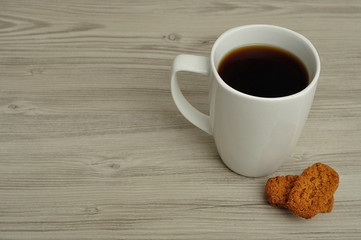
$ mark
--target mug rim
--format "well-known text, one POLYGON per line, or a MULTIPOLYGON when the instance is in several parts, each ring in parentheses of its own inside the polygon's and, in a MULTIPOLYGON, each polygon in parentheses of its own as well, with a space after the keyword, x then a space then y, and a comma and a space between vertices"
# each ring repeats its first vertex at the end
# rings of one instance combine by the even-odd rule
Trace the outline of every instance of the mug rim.
MULTIPOLYGON (((304 94, 312 89, 317 84, 321 69, 320 58, 316 49, 312 43, 304 36, 292 30, 282 27, 274 25, 262 24, 252 24, 248 25, 245 25, 232 28, 226 31, 219 36, 212 47, 210 59, 211 67, 217 81, 222 87, 231 93, 240 96, 250 99, 254 100, 269 101, 277 101, 295 98, 299 96, 304 94), (315 58, 316 66, 316 70, 314 76, 311 80, 307 87, 300 91, 296 93, 290 95, 279 97, 264 97, 256 96, 241 92, 233 88, 224 82, 224 80, 220 77, 218 72, 216 68, 214 60, 215 50, 220 43, 228 35, 236 31, 248 28, 258 28, 261 27, 271 28, 275 29, 285 31, 292 34, 300 39, 307 44, 315 58)), ((224 53, 223 57, 226 55, 224 53)))

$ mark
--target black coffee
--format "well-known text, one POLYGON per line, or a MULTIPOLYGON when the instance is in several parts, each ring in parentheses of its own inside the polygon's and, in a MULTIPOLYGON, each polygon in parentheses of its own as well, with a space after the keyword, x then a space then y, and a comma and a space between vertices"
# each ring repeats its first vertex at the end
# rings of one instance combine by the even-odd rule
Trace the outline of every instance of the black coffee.
POLYGON ((218 68, 218 72, 223 81, 233 88, 239 91, 250 95, 262 97, 281 97, 294 94, 306 88, 309 82, 307 69, 299 58, 287 51, 276 47, 259 45, 240 47, 226 54, 221 61, 218 68))

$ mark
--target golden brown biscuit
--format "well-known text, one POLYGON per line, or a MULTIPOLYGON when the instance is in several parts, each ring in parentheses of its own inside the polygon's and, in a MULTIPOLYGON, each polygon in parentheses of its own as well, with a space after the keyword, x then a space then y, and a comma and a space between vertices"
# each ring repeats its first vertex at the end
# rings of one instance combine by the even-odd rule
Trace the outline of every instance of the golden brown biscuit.
POLYGON ((294 183, 294 186, 291 190, 287 202, 287 208, 296 215, 304 218, 309 219, 321 212, 329 212, 332 210, 333 202, 333 195, 336 190, 338 186, 339 181, 339 177, 336 171, 335 171, 330 167, 321 163, 317 163, 312 166, 306 169, 297 179, 294 183))
POLYGON ((287 202, 289 193, 293 187, 295 180, 299 177, 296 175, 287 175, 286 177, 282 176, 272 177, 274 178, 269 178, 266 185, 265 190, 267 198, 268 201, 271 206, 276 206, 286 208, 287 206, 287 202))
MULTIPOLYGON (((280 207, 287 208, 287 202, 289 194, 294 185, 295 180, 299 177, 296 175, 287 175, 286 177, 282 176, 273 177, 268 179, 265 189, 267 200, 271 206, 275 206, 280 207)), ((332 195, 332 198, 321 208, 321 212, 324 213, 331 212, 333 207, 334 199, 332 195)))

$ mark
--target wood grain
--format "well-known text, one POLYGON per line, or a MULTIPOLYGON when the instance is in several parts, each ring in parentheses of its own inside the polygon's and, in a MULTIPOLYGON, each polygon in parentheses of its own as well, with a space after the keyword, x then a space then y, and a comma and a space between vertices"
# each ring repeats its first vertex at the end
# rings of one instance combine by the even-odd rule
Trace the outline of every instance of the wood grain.
MULTIPOLYGON (((0 0, 0 239, 259 239, 359 239, 361 235, 361 103, 361 1, 116 1, 74 0, 52 1, 22 0, 16 1, 0 0), (170 94, 170 66, 174 57, 181 53, 187 53, 208 56, 213 43, 222 32, 232 27, 253 23, 265 23, 283 26, 302 33, 315 44, 321 57, 322 71, 318 88, 309 118, 297 146, 289 160, 273 175, 300 174, 304 168, 316 162, 329 164, 340 173, 340 186, 336 193, 334 209, 331 214, 321 214, 309 221, 295 217, 285 210, 270 207, 265 200, 264 189, 267 178, 247 178, 233 173, 224 166, 217 153, 212 138, 186 121, 176 108, 170 94)), ((179 75, 186 98, 200 110, 207 113, 207 78, 193 74, 179 75)))

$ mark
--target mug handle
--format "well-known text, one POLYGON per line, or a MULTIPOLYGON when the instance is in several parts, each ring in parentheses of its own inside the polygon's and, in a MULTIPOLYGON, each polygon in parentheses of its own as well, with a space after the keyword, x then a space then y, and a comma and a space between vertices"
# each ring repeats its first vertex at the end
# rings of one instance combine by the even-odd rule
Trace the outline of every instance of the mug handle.
POLYGON ((192 106, 185 98, 180 89, 177 78, 176 73, 180 71, 186 71, 198 73, 205 75, 210 75, 210 69, 209 58, 201 56, 189 55, 178 55, 173 62, 171 74, 171 91, 173 99, 180 112, 183 114, 186 119, 199 128, 207 133, 212 135, 209 116, 201 112, 192 106))

